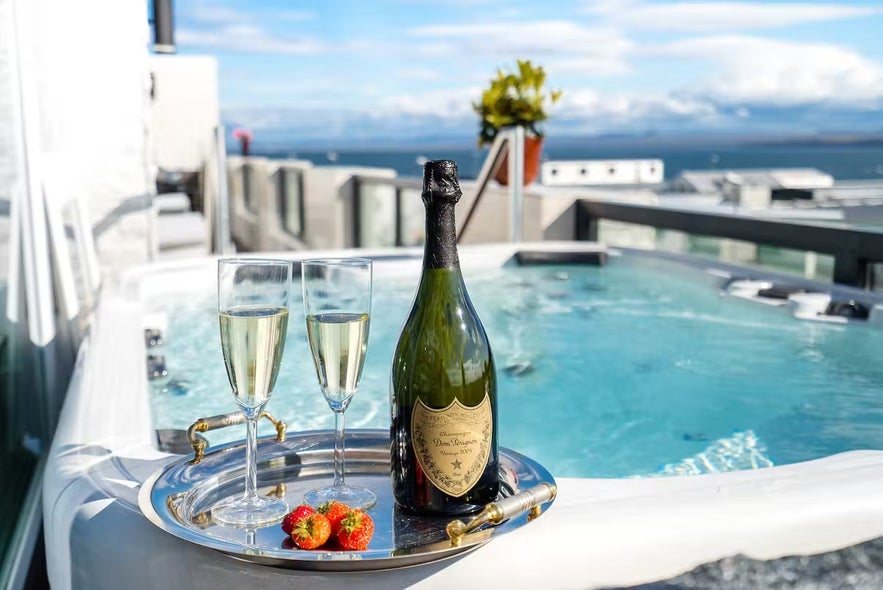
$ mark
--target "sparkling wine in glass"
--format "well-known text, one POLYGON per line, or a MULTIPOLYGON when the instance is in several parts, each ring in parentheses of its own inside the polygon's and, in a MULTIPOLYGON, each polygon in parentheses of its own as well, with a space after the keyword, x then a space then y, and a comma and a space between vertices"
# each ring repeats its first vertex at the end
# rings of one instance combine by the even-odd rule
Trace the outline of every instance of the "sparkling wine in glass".
POLYGON ((247 419, 245 490, 243 494, 226 498, 212 507, 212 516, 217 522, 236 526, 251 527, 271 523, 282 518, 289 509, 282 499, 259 496, 257 492, 256 437, 257 422, 273 391, 281 363, 287 331, 291 282, 291 263, 285 260, 242 258, 227 258, 218 261, 218 307, 222 350, 228 377, 235 400, 247 419))
POLYGON ((302 282, 308 338, 321 390, 335 417, 334 479, 332 485, 305 493, 305 503, 317 505, 330 501, 342 502, 352 507, 369 508, 376 503, 376 495, 366 488, 347 484, 345 480, 344 437, 345 425, 344 414, 356 391, 363 367, 368 340, 372 283, 372 265, 370 259, 356 258, 307 260, 302 263, 302 282))

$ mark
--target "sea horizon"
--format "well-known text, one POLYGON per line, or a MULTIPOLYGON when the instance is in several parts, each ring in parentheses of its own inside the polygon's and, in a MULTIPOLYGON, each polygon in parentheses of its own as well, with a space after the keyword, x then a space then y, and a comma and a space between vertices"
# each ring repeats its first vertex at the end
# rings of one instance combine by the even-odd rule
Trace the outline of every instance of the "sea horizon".
MULTIPOLYGON (((883 134, 835 133, 794 135, 755 134, 749 135, 719 134, 615 134, 584 136, 546 136, 542 160, 625 159, 660 159, 664 163, 666 179, 674 178, 686 170, 766 168, 816 168, 840 180, 883 180, 883 134)), ((397 143, 387 138, 376 138, 371 142, 342 146, 330 139, 324 145, 312 141, 299 145, 296 139, 283 137, 276 133, 256 133, 250 154, 275 159, 303 159, 318 165, 367 166, 394 169, 399 176, 420 177, 423 161, 434 159, 452 159, 458 161, 462 178, 476 178, 488 150, 479 148, 472 138, 435 137, 413 138, 397 143)), ((228 146, 229 153, 238 154, 238 146, 232 142, 228 146)))

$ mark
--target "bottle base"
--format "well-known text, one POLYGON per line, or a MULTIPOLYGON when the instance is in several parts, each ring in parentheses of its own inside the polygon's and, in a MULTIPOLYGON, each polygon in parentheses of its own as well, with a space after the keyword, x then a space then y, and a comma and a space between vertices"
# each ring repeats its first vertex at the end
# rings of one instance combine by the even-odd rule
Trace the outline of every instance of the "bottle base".
POLYGON ((396 509, 408 515, 414 516, 435 517, 445 517, 466 516, 479 513, 487 504, 470 504, 465 506, 434 509, 435 508, 416 507, 396 500, 396 509))
POLYGON ((276 498, 258 497, 251 501, 246 501, 239 497, 230 497, 215 504, 211 510, 212 519, 221 525, 243 528, 266 526, 282 520, 289 508, 283 500, 276 498))
POLYGON ((363 510, 367 510, 373 507, 377 501, 377 497, 372 491, 360 486, 342 485, 334 485, 323 488, 315 489, 304 493, 304 502, 312 506, 317 506, 329 502, 338 502, 346 505, 352 508, 358 508, 363 510))

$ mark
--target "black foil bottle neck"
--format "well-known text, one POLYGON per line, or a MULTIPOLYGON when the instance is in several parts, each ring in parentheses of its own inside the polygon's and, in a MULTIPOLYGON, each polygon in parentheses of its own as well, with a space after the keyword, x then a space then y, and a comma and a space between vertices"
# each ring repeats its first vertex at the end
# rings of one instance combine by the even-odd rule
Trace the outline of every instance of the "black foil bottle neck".
POLYGON ((429 269, 460 269, 457 247, 455 219, 454 213, 456 202, 441 199, 426 204, 426 237, 423 267, 429 269))
POLYGON ((426 239, 424 261, 424 269, 459 269, 459 261, 457 252, 456 231, 454 216, 454 208, 462 193, 459 186, 457 163, 451 160, 435 160, 427 162, 424 166, 422 198, 426 208, 426 239))

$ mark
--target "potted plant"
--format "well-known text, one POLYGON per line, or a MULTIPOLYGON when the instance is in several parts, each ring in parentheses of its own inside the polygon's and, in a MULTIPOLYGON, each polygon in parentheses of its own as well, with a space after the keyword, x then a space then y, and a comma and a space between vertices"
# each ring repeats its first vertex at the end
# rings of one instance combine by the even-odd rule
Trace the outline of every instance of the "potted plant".
MULTIPOLYGON (((544 87, 546 74, 542 66, 534 66, 530 60, 517 60, 517 72, 506 72, 498 69, 496 77, 491 79, 489 87, 482 92, 481 100, 473 104, 473 108, 480 117, 479 147, 492 143, 500 130, 507 127, 521 126, 525 128, 525 144, 524 185, 530 184, 537 178, 539 171, 539 162, 543 139, 543 135, 536 125, 548 118, 546 107, 557 102, 562 94, 560 90, 546 91, 544 87)), ((508 161, 506 158, 495 177, 502 184, 508 184, 508 161)))

